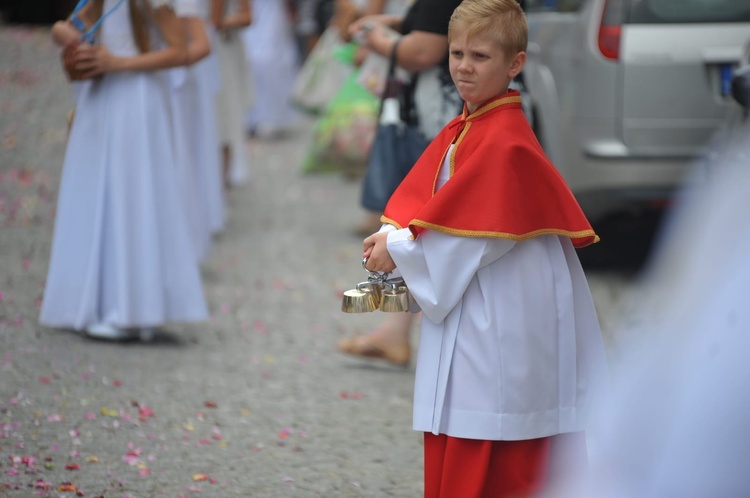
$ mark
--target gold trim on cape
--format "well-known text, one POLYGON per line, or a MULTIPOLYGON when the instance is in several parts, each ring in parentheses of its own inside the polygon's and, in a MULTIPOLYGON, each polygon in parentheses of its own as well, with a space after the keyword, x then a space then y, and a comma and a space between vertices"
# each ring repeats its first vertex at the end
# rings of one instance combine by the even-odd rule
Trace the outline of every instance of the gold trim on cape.
POLYGON ((422 228, 429 229, 452 235, 467 237, 482 238, 500 238, 512 240, 518 242, 544 235, 558 235, 567 237, 573 239, 580 239, 586 237, 594 237, 593 243, 597 243, 600 239, 593 230, 570 231, 559 229, 540 229, 522 234, 514 234, 505 232, 483 231, 456 229, 415 219, 409 223, 409 226, 418 226, 422 228))

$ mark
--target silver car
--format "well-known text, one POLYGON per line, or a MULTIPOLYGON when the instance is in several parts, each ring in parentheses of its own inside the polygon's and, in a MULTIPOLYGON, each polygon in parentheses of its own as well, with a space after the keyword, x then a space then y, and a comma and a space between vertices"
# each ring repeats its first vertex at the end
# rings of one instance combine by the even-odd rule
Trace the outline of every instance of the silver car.
POLYGON ((528 59, 524 72, 524 82, 531 100, 534 128, 547 154, 565 177, 591 221, 595 223, 609 214, 664 206, 680 182, 684 173, 700 156, 732 106, 731 89, 732 74, 741 56, 743 46, 750 36, 750 0, 536 0, 527 2, 529 30, 528 59))

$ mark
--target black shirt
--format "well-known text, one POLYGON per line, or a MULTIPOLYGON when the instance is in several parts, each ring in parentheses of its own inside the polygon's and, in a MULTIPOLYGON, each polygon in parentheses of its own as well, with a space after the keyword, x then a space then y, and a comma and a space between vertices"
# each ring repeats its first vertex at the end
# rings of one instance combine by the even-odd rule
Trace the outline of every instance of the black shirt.
POLYGON ((414 31, 420 31, 447 36, 449 20, 454 10, 461 2, 461 0, 417 0, 408 11, 402 23, 401 32, 404 34, 414 31))

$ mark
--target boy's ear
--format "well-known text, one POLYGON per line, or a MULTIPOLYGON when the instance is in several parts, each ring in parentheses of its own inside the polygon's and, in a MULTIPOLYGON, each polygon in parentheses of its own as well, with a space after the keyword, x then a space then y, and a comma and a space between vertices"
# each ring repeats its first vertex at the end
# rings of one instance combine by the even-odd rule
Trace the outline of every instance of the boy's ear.
POLYGON ((514 57, 511 65, 509 75, 511 78, 515 78, 522 70, 525 64, 526 60, 526 52, 518 52, 514 57))

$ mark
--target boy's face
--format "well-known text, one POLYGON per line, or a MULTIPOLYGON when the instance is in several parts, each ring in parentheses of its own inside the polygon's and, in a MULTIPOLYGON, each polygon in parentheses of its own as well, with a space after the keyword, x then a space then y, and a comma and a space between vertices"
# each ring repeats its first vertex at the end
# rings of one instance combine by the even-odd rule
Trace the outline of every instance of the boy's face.
POLYGON ((466 29, 458 29, 452 37, 449 49, 450 53, 449 62, 451 76, 463 100, 467 103, 468 111, 473 112, 483 103, 506 92, 510 81, 521 72, 526 58, 525 52, 520 52, 511 57, 508 56, 501 45, 487 35, 478 35, 467 38, 466 29))

